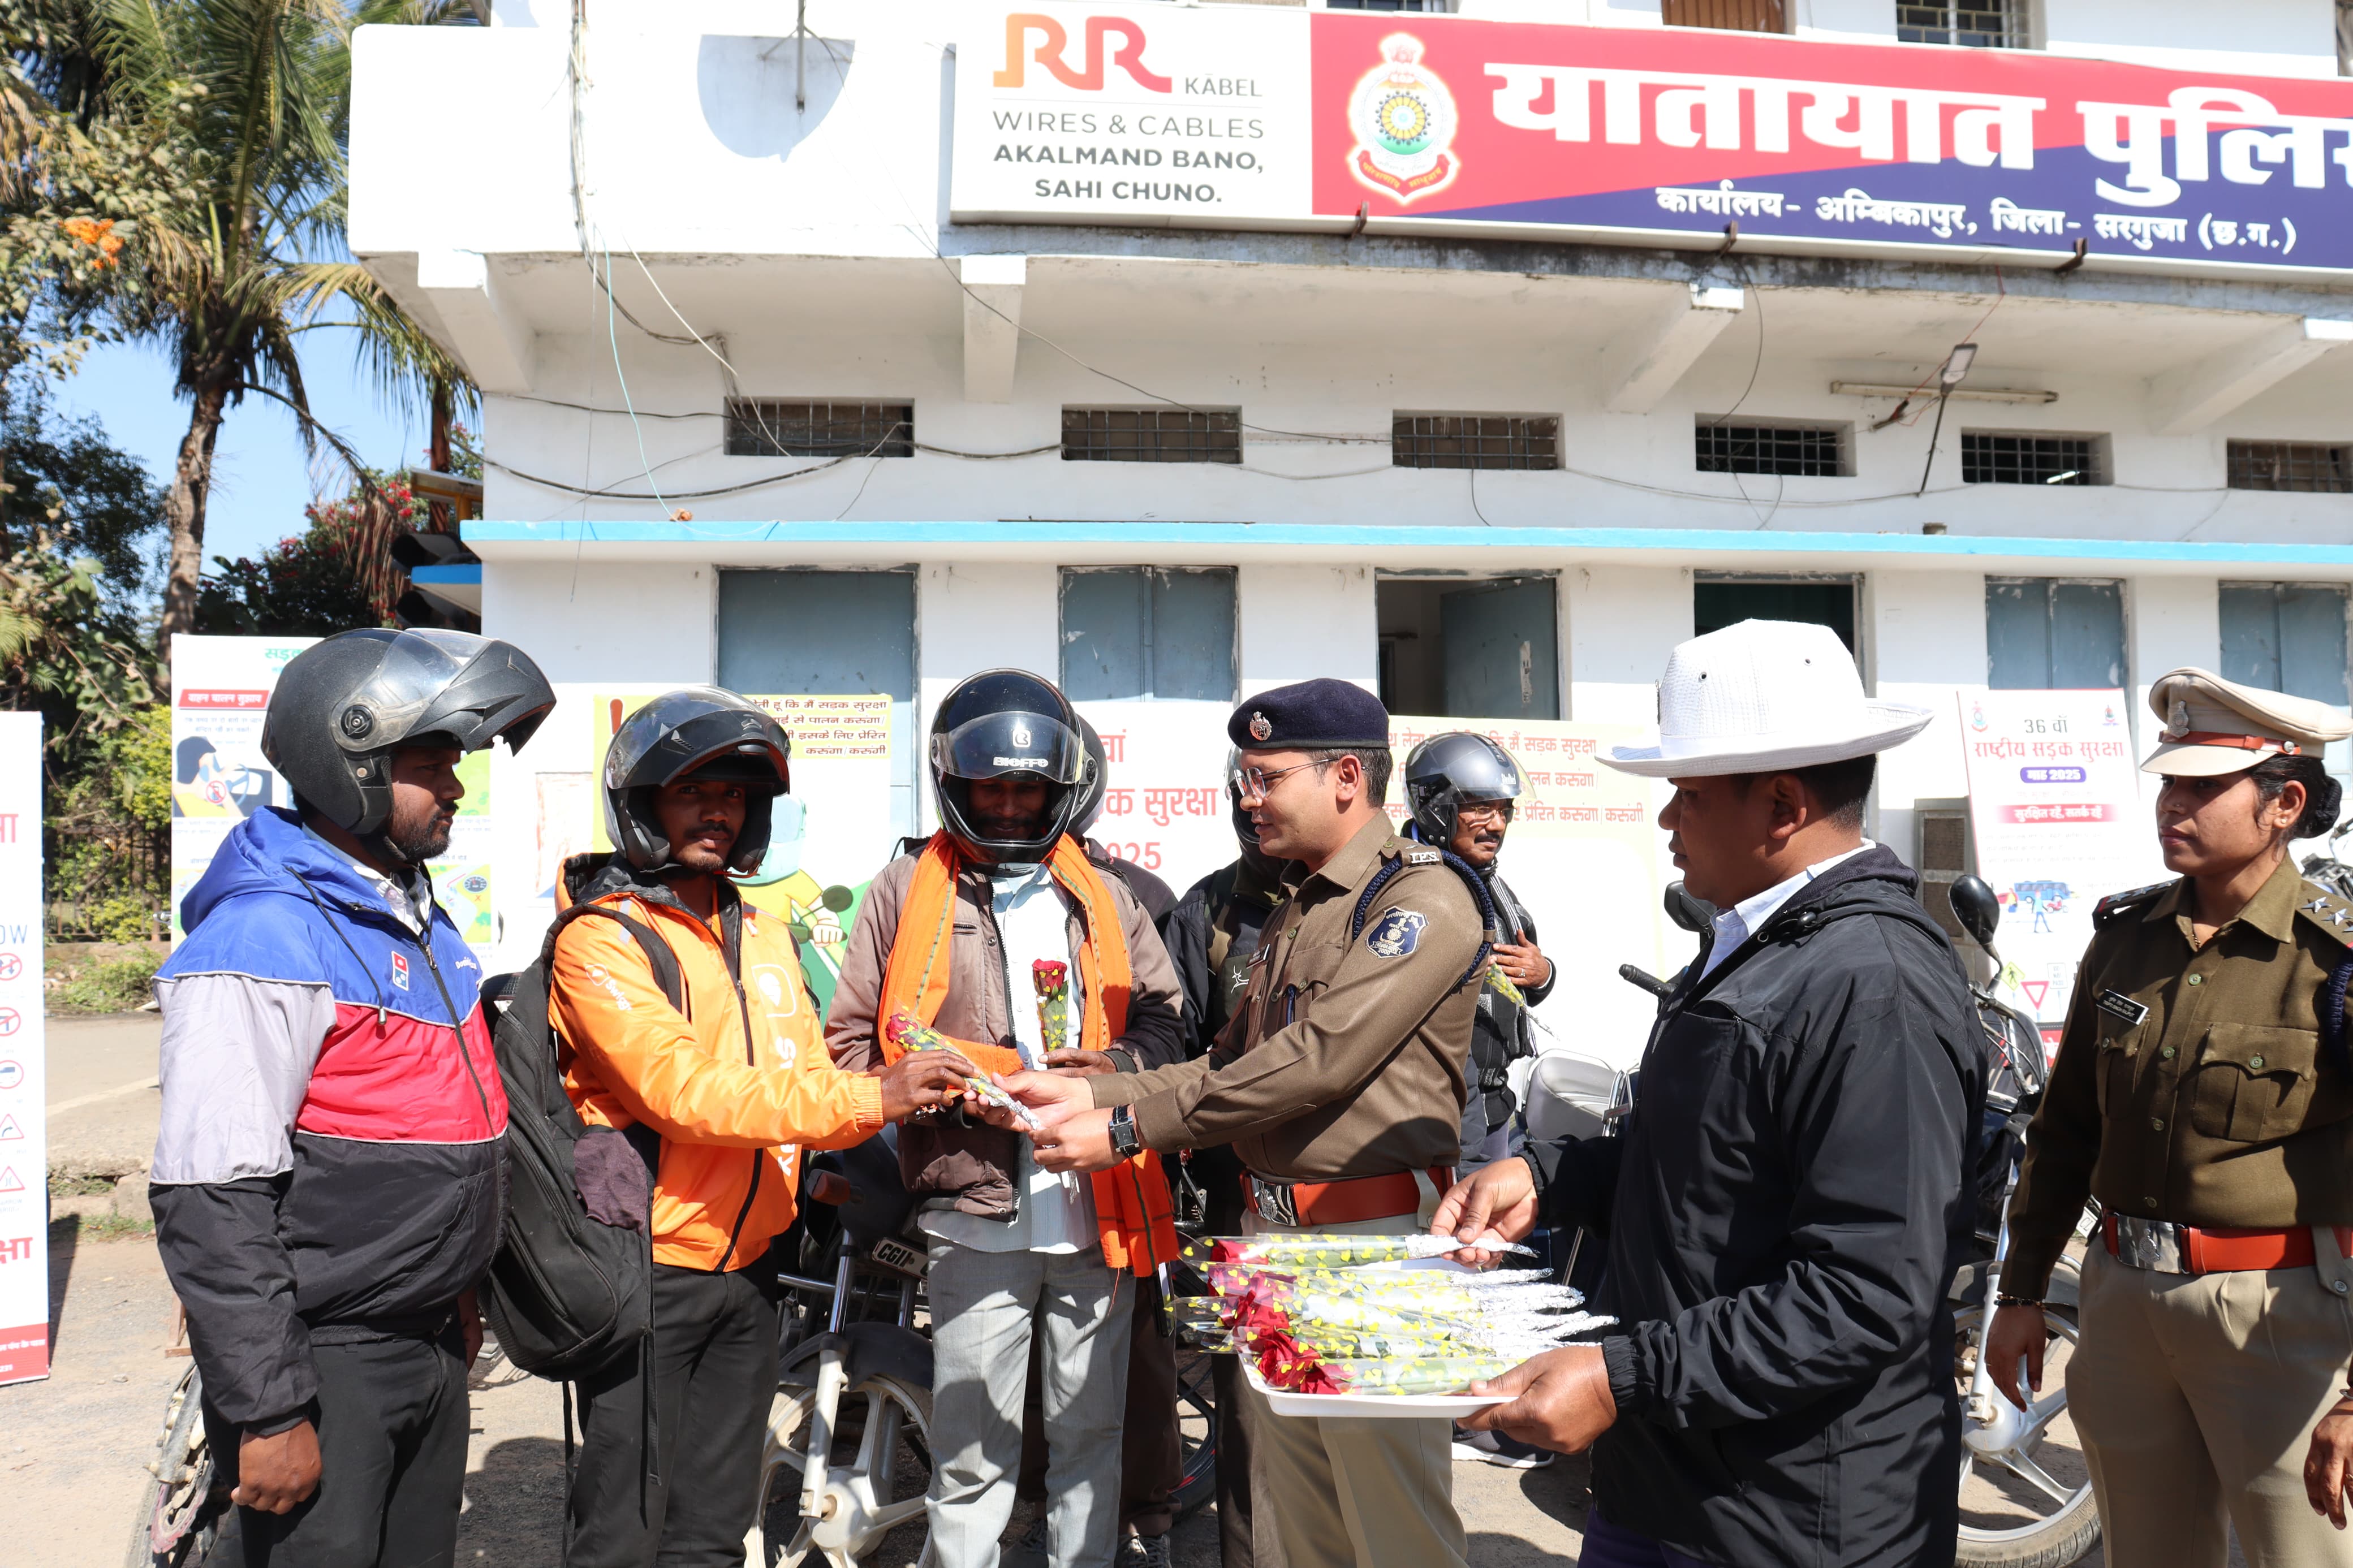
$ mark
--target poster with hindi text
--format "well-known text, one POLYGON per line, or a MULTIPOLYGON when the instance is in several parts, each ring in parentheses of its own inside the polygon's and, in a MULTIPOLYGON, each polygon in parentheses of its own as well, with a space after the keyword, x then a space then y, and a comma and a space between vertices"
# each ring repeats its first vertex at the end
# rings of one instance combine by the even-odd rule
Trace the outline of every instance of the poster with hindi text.
POLYGON ((42 720, 37 712, 0 712, 0 1384, 47 1377, 50 1351, 45 1107, 45 1006, 43 994, 42 720))
POLYGON ((1642 744, 1649 733, 1636 726, 1552 721, 1509 722, 1399 714, 1392 718, 1391 740, 1398 774, 1389 793, 1388 815, 1401 828, 1407 816, 1401 778, 1411 749, 1431 735, 1460 730, 1487 735, 1518 762, 1525 784, 1497 868, 1535 923, 1539 947, 1556 967, 1557 978, 1546 1003, 1535 1010, 1539 1048, 1567 1047, 1630 1068, 1638 1062, 1655 1013, 1655 998, 1619 976, 1618 966, 1630 963, 1664 979, 1691 961, 1696 941, 1671 926, 1662 913, 1663 889, 1674 874, 1655 820, 1665 785, 1608 767, 1597 759, 1612 746, 1642 744))
POLYGON ((2158 879, 2165 875, 2142 795, 2125 694, 2117 689, 2059 690, 2009 689, 1958 693, 1977 872, 1992 887, 2002 910, 1995 942, 2004 959, 2004 997, 2043 1023, 2047 1040, 2064 1019, 2082 952, 2093 933, 2092 910, 2100 898, 2158 879))

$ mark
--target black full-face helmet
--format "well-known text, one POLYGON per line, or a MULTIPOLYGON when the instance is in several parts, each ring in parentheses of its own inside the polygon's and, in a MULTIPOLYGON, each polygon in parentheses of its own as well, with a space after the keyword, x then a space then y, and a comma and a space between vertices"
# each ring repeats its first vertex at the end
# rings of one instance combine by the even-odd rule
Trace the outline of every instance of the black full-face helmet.
POLYGON ((1484 735, 1461 731, 1432 735, 1410 752, 1404 768, 1404 794, 1412 820, 1428 840, 1444 847, 1453 840, 1459 809, 1466 803, 1515 799, 1524 792, 1524 773, 1504 748, 1484 735))
POLYGON ((1056 686, 1038 675, 1017 669, 993 669, 969 677, 947 692, 934 715, 930 731, 929 761, 938 808, 946 829, 981 858, 997 864, 1045 860, 1060 837, 1077 825, 1087 777, 1094 770, 1080 729, 1082 721, 1056 686), (1048 784, 1049 805, 1039 838, 1008 840, 983 833, 972 811, 970 786, 974 781, 1012 775, 1034 776, 1048 784))
POLYGON ((1249 810, 1242 805, 1241 763, 1239 748, 1229 748, 1224 769, 1225 792, 1229 802, 1229 819, 1239 843, 1249 849, 1257 850, 1259 844, 1259 829, 1249 810))
POLYGON ((733 691, 707 685, 673 689, 645 703, 619 725, 607 750, 600 779, 606 829, 617 852, 638 871, 657 874, 678 868, 654 805, 659 788, 687 775, 741 782, 747 791, 746 819, 726 862, 730 873, 747 877, 756 872, 772 837, 775 796, 789 792, 790 741, 774 718, 733 691))
POLYGON ((394 803, 389 764, 395 752, 406 747, 446 746, 474 752, 504 737, 511 751, 520 751, 554 704, 554 694, 535 662, 509 642, 451 630, 366 628, 337 634, 301 652, 282 670, 267 710, 260 748, 309 814, 347 830, 372 850, 397 863, 406 858, 383 836, 394 803))
POLYGON ((1074 720, 1086 757, 1086 772, 1075 791, 1077 797, 1069 831, 1074 836, 1082 837, 1091 832, 1105 809, 1108 789, 1108 752, 1098 731, 1086 718, 1074 712, 1074 720))

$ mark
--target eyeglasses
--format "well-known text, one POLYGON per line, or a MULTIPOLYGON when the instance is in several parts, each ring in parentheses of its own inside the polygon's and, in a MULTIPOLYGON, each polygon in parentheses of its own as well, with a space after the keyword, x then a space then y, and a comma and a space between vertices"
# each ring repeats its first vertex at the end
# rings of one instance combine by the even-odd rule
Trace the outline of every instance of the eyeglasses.
POLYGON ((1509 800, 1499 801, 1466 803, 1457 808, 1456 816, 1458 824, 1477 823, 1493 823, 1498 825, 1507 825, 1514 818, 1515 802, 1509 800))
POLYGON ((1230 775, 1229 782, 1239 796, 1264 798, 1269 795, 1274 783, 1290 774, 1309 768, 1324 768, 1338 759, 1325 759, 1304 763, 1270 772, 1254 766, 1238 769, 1230 775))

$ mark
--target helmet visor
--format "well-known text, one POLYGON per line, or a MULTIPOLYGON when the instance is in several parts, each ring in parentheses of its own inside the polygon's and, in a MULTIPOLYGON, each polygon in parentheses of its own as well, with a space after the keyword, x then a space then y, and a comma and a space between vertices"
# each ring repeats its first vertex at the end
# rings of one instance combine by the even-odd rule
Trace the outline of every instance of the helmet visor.
POLYGON ((610 742, 603 774, 607 790, 659 786, 692 771, 763 782, 775 790, 789 789, 789 742, 768 715, 732 692, 711 687, 691 687, 668 691, 644 703, 624 721, 610 742))
POLYGON ((1033 775, 1050 783, 1069 785, 1081 780, 1086 752, 1078 735, 1059 719, 1035 711, 1013 710, 984 714, 932 739, 932 764, 942 774, 970 780, 994 778, 1010 774, 1033 775))
POLYGON ((347 751, 364 752, 398 743, 417 731, 417 721, 484 648, 487 639, 470 634, 437 628, 411 628, 394 637, 375 674, 352 695, 334 722, 338 742, 347 751))

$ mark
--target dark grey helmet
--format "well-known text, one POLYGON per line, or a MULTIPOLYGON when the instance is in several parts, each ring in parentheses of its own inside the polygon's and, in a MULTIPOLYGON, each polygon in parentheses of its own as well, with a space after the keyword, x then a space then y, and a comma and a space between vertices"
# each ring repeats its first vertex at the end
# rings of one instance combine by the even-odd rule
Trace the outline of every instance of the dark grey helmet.
POLYGON ((554 694, 535 662, 509 642, 451 630, 368 628, 337 634, 300 653, 281 672, 267 710, 260 749, 305 808, 384 852, 381 833, 392 808, 389 763, 394 751, 408 747, 446 744, 470 753, 503 736, 511 751, 520 751, 554 704, 554 694))
POLYGON ((1087 759, 1087 771, 1078 786, 1070 833, 1082 837, 1091 831, 1104 811, 1108 789, 1108 752, 1098 731, 1085 717, 1073 712, 1073 717, 1087 759))
POLYGON ((743 877, 755 873, 772 837, 775 796, 789 792, 790 741, 774 718, 734 692, 706 685, 668 691, 639 707, 617 729, 604 762, 599 782, 607 832, 620 855, 638 871, 658 874, 675 868, 672 847, 660 828, 653 803, 659 787, 689 774, 740 781, 747 786, 746 819, 726 862, 730 872, 743 877))
POLYGON ((1225 791, 1229 803, 1230 823, 1240 844, 1252 850, 1259 847, 1259 830, 1250 813, 1241 804, 1242 795, 1240 754, 1238 748, 1229 747, 1224 767, 1225 791))
POLYGON ((929 759, 936 802, 945 828, 983 858, 997 863, 1042 861, 1076 822, 1087 776, 1094 771, 1080 731, 1078 716, 1055 684, 1029 672, 1007 668, 980 672, 957 684, 942 700, 930 727, 929 759), (1013 774, 1037 777, 1049 785, 1049 805, 1041 837, 1004 841, 983 835, 971 810, 970 783, 1013 774))
POLYGON ((1461 805, 1472 802, 1517 799, 1525 785, 1522 771, 1503 747, 1485 736, 1469 731, 1451 731, 1428 737, 1409 753, 1404 768, 1404 793, 1410 816, 1429 840, 1442 846, 1451 843, 1461 805))

